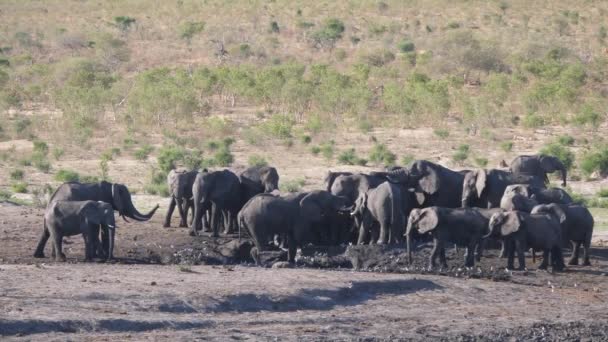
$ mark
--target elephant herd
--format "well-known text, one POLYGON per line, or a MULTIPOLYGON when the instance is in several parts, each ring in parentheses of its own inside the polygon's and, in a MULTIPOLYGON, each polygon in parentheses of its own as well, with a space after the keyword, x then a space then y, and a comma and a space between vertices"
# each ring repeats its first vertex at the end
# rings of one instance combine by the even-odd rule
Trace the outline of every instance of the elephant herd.
MULTIPOLYGON (((213 237, 238 231, 239 235, 248 235, 255 245, 251 255, 259 262, 259 253, 273 246, 287 248, 288 261, 294 263, 297 248, 307 245, 372 244, 406 244, 410 261, 416 241, 430 237, 434 241, 428 267, 435 267, 438 257, 442 267, 447 266, 445 249, 448 244, 465 247, 465 266, 470 267, 481 258, 487 240, 499 240, 507 257, 507 267, 514 270, 514 257, 517 252, 520 270, 525 268, 525 252, 530 249, 544 253, 540 268, 564 269, 562 248, 568 240, 572 246, 570 265, 578 264, 580 246, 584 247, 583 264, 589 266, 589 250, 594 222, 588 209, 573 202, 567 192, 560 188, 547 188, 547 173, 561 171, 562 185, 566 185, 566 168, 556 157, 541 155, 515 157, 509 169, 452 170, 427 160, 416 160, 406 167, 392 167, 385 171, 368 173, 327 172, 324 189, 298 193, 282 194, 278 191, 279 175, 274 167, 252 167, 238 174, 229 170, 171 171, 167 178, 171 199, 163 227, 169 227, 176 206, 180 217, 179 227, 190 227, 190 235, 195 236, 206 230, 213 237), (191 220, 187 221, 188 211, 192 211, 191 220)), ((43 257, 44 246, 50 235, 53 239, 53 251, 58 259, 64 259, 61 249, 61 237, 82 233, 85 239, 87 260, 97 255, 112 258, 115 223, 113 209, 125 218, 143 221, 150 219, 158 207, 146 214, 139 213, 132 203, 128 190, 124 185, 102 182, 95 184, 65 183, 53 195, 45 213, 44 229, 34 256, 43 257), (101 226, 101 244, 98 238, 101 226)))

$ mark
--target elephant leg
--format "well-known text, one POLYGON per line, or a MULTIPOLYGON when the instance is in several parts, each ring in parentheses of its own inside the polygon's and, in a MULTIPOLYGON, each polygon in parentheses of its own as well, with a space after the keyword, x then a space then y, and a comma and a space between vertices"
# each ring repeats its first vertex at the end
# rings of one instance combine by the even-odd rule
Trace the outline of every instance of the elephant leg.
POLYGON ((191 223, 191 229, 189 233, 189 235, 194 236, 196 236, 198 231, 202 229, 202 220, 204 213, 204 211, 201 203, 195 202, 194 206, 193 223, 192 225, 191 223))
POLYGON ((191 227, 193 223, 195 218, 194 215, 194 204, 192 200, 189 200, 188 199, 185 213, 186 217, 188 217, 188 213, 191 212, 189 226, 191 227))
POLYGON ((37 258, 44 258, 44 248, 50 236, 50 233, 46 226, 45 226, 40 237, 38 244, 34 253, 34 257, 37 258))
POLYGON ((515 248, 517 249, 519 266, 519 270, 524 270, 525 268, 525 246, 524 248, 525 243, 523 241, 517 240, 515 242, 515 248))
POLYGON ((585 266, 589 266, 591 265, 589 257, 589 251, 591 243, 591 234, 589 234, 589 235, 584 242, 584 243, 583 260, 584 258, 583 265, 585 266))
POLYGON ((287 235, 288 253, 288 262, 292 264, 295 263, 295 258, 297 250, 295 239, 292 233, 291 233, 287 235))
POLYGON ((484 240, 479 241, 476 245, 475 261, 478 262, 480 262, 483 255, 483 251, 487 242, 488 241, 484 239, 484 240))
POLYGON ((211 218, 210 222, 212 231, 212 237, 219 237, 219 229, 220 221, 222 214, 221 210, 219 209, 215 203, 212 204, 211 214, 211 218))
POLYGON ((211 224, 212 209, 213 208, 209 207, 205 209, 204 214, 202 218, 202 228, 203 232, 208 232, 212 231, 211 224))
POLYGON ((380 245, 388 243, 388 230, 387 223, 382 221, 380 221, 380 233, 379 237, 376 243, 380 245))
POLYGON ((64 253, 62 251, 62 240, 63 238, 61 234, 57 233, 53 234, 51 234, 52 236, 56 255, 55 258, 56 261, 66 261, 66 257, 64 253))
POLYGON ((479 244, 475 242, 473 242, 468 245, 466 252, 465 265, 467 267, 472 267, 474 266, 475 258, 475 254, 476 248, 479 244))
POLYGON ((364 225, 362 221, 361 224, 359 226, 359 234, 358 238, 357 245, 362 245, 366 243, 368 230, 365 224, 364 225))
POLYGON ((505 249, 507 256, 507 268, 511 270, 514 269, 514 257, 515 249, 513 245, 515 243, 511 241, 504 241, 505 249))
POLYGON ((539 266, 538 269, 545 270, 547 269, 550 255, 549 257, 550 250, 548 249, 544 249, 543 252, 543 260, 539 266))
POLYGON ((552 263, 553 271, 557 271, 559 272, 564 270, 565 269, 565 265, 564 263, 562 250, 560 246, 557 246, 552 249, 551 253, 553 262, 552 263))
POLYGON ((429 264, 429 268, 432 269, 435 267, 436 263, 436 259, 438 255, 439 249, 440 248, 438 239, 434 238, 434 242, 430 257, 429 264))
POLYGON ((505 258, 506 254, 506 244, 504 240, 503 240, 499 243, 501 243, 501 247, 500 251, 499 258, 505 258))
POLYGON ((572 250, 571 252, 571 256, 569 260, 568 265, 578 265, 579 253, 580 243, 577 241, 571 241, 572 250))
POLYGON ((90 232, 86 232, 84 230, 82 234, 85 246, 85 256, 84 260, 85 262, 89 262, 93 260, 93 256, 92 256, 94 249, 94 243, 91 241, 92 239, 90 232))
POLYGON ((439 240, 439 256, 441 265, 443 268, 447 268, 448 267, 447 262, 445 251, 445 246, 443 242, 444 241, 439 240))
POLYGON ((170 227, 170 223, 176 204, 176 199, 173 197, 171 197, 171 200, 167 212, 164 224, 163 225, 164 228, 170 227))
POLYGON ((176 199, 178 211, 180 216, 180 222, 179 227, 187 227, 187 212, 185 212, 185 210, 184 206, 186 206, 185 201, 184 203, 183 199, 176 199))

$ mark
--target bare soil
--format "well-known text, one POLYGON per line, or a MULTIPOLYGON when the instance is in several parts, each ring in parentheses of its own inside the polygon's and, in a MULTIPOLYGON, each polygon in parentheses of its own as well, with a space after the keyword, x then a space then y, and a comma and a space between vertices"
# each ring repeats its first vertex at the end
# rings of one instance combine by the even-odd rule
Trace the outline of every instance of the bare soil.
POLYGON ((429 251, 428 244, 422 244, 416 252, 413 266, 407 264, 403 248, 362 247, 305 248, 295 268, 268 268, 253 266, 246 252, 227 254, 236 235, 215 240, 208 237, 190 237, 186 228, 161 228, 164 207, 149 223, 121 223, 117 234, 115 263, 83 263, 83 244, 81 236, 66 238, 64 248, 69 260, 65 263, 31 257, 41 228, 42 209, 0 203, 0 338, 4 340, 150 340, 190 340, 194 338, 208 340, 246 339, 313 340, 389 339, 482 341, 607 339, 608 315, 605 310, 608 297, 608 249, 598 245, 593 248, 592 267, 571 266, 563 273, 539 272, 529 258, 527 272, 508 272, 504 270, 505 260, 497 257, 492 249, 477 268, 467 270, 462 268, 462 255, 449 250, 449 269, 430 271, 424 269, 429 251))

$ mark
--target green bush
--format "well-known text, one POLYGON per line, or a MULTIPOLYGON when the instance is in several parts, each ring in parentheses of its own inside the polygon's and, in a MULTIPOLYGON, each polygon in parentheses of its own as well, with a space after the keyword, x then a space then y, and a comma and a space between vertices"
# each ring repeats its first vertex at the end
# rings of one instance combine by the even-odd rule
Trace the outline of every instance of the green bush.
POLYGON ((453 161, 458 162, 462 162, 468 159, 470 150, 470 146, 466 144, 461 144, 457 149, 457 150, 452 157, 453 161))
POLYGON ((386 166, 391 166, 395 164, 396 159, 396 155, 389 150, 385 144, 380 144, 376 143, 372 148, 369 155, 369 160, 374 163, 378 164, 382 164, 386 166))
POLYGON ((380 50, 374 51, 368 53, 361 56, 361 62, 371 66, 377 67, 381 67, 395 60, 395 55, 391 51, 384 49, 380 50))
POLYGON ((319 150, 322 155, 325 159, 330 160, 333 158, 334 154, 334 146, 335 144, 333 140, 332 141, 324 143, 321 145, 319 150))
POLYGON ((185 153, 184 149, 176 146, 164 146, 159 149, 157 159, 159 167, 161 171, 167 173, 176 167, 176 162, 180 161, 184 159, 185 153))
POLYGON ((249 156, 248 160, 248 164, 250 167, 257 166, 257 167, 268 166, 268 163, 265 158, 259 155, 254 155, 256 154, 249 156))
POLYGON ((605 189, 600 189, 597 194, 598 197, 607 198, 608 198, 608 188, 603 188, 605 189))
POLYGON ((603 176, 608 174, 608 147, 604 146, 602 147, 598 147, 584 154, 580 162, 580 166, 582 170, 585 174, 589 175, 597 171, 603 176))
POLYGON ((437 128, 433 130, 433 133, 438 137, 443 139, 447 138, 450 134, 448 130, 446 129, 437 128))
POLYGON ((318 155, 321 151, 321 147, 317 146, 313 146, 312 148, 311 146, 311 153, 314 155, 318 155))
POLYGON ((302 143, 305 144, 310 144, 312 140, 312 138, 308 135, 303 135, 301 138, 302 143))
POLYGON ((488 164, 488 159, 486 158, 481 157, 477 157, 476 159, 475 157, 475 163, 478 167, 485 168, 488 164))
POLYGON ((33 153, 31 158, 32 164, 35 168, 42 172, 47 173, 51 170, 51 165, 49 161, 47 160, 46 156, 38 152, 34 153, 33 153))
POLYGON ((149 194, 162 196, 163 197, 168 197, 170 194, 167 184, 167 176, 168 172, 161 171, 152 169, 150 175, 150 179, 149 183, 145 186, 144 191, 149 194))
POLYGON ((320 29, 313 33, 311 37, 315 43, 322 46, 333 47, 336 41, 341 39, 342 35, 345 30, 345 25, 341 20, 334 18, 330 18, 325 21, 320 29))
POLYGON ((415 158, 414 156, 410 154, 405 154, 401 159, 401 163, 403 166, 407 166, 415 160, 415 158))
POLYGON ((13 180, 22 180, 24 177, 24 171, 20 169, 15 169, 10 172, 10 178, 13 180))
POLYGON ((598 127, 602 121, 602 115, 592 107, 588 105, 586 105, 574 116, 573 121, 574 123, 580 126, 584 126, 587 125, 591 127, 598 127))
POLYGON ((14 127, 16 132, 19 133, 23 133, 26 129, 30 127, 32 123, 30 119, 21 117, 14 122, 14 127))
POLYGON ((513 148, 514 145, 512 141, 505 141, 500 144, 501 149, 505 152, 511 152, 513 148))
POLYGON ((61 169, 56 172, 56 173, 54 177, 55 180, 59 182, 79 182, 80 180, 80 175, 76 172, 71 170, 61 169))
POLYGON ((9 192, 5 190, 0 189, 0 201, 5 201, 9 200, 12 196, 13 195, 9 192))
POLYGON ((567 135, 562 135, 557 138, 557 142, 562 145, 565 146, 572 146, 575 142, 574 136, 573 138, 572 136, 565 134, 567 135))
POLYGON ((301 189, 305 184, 305 180, 300 178, 295 179, 283 181, 282 180, 279 186, 281 192, 285 192, 294 193, 301 191, 301 189))
POLYGON ((129 30, 132 24, 136 23, 136 19, 133 18, 128 16, 118 16, 114 18, 114 20, 116 24, 121 31, 125 32, 129 30))
POLYGON ((147 144, 135 150, 134 155, 137 160, 143 161, 147 160, 150 154, 154 149, 154 147, 147 144))
POLYGON ((542 154, 553 156, 559 159, 564 165, 568 170, 573 166, 575 157, 573 152, 569 148, 558 143, 552 143, 543 147, 540 151, 541 155, 542 154))
POLYGON ((230 151, 228 147, 222 146, 224 147, 222 147, 216 151, 213 158, 214 162, 217 166, 226 167, 230 166, 233 162, 234 161, 234 157, 230 151))
POLYGON ((52 151, 52 154, 55 160, 59 160, 64 154, 65 153, 64 149, 59 147, 54 147, 52 151))
POLYGON ((15 193, 27 193, 28 191, 28 187, 27 183, 23 182, 16 182, 11 184, 11 191, 13 191, 15 193))
POLYGON ((366 165, 367 161, 367 160, 360 158, 357 156, 354 148, 352 148, 342 152, 338 157, 338 162, 342 164, 349 165, 358 165, 362 166, 366 165))
POLYGON ((523 123, 524 127, 529 128, 537 128, 541 127, 545 125, 545 121, 542 117, 537 114, 526 114, 523 119, 523 123))
POLYGON ((398 43, 398 49, 402 52, 404 53, 411 52, 415 51, 415 46, 413 42, 406 40, 404 40, 398 43))
POLYGON ((188 45, 190 45, 193 37, 203 31, 205 27, 205 23, 201 21, 202 22, 191 22, 190 21, 183 23, 180 27, 180 38, 186 41, 188 45))
POLYGON ((278 23, 276 21, 272 21, 270 24, 270 32, 273 33, 279 33, 280 31, 280 29, 278 23))
POLYGON ((271 116, 268 120, 260 125, 260 129, 268 136, 273 138, 282 139, 287 139, 292 137, 292 129, 295 124, 293 118, 287 115, 280 114, 276 114, 271 116))
POLYGON ((41 141, 34 141, 33 144, 33 149, 34 153, 38 153, 44 156, 48 155, 49 149, 48 145, 45 142, 41 141))

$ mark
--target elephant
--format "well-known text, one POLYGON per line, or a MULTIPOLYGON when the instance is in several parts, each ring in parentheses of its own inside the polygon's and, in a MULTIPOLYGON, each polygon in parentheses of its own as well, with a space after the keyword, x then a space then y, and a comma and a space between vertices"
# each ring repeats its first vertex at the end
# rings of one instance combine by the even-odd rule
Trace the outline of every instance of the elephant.
POLYGON ((534 250, 542 250, 544 258, 538 269, 547 269, 549 261, 549 255, 551 255, 552 265, 554 271, 562 271, 565 267, 561 248, 562 238, 562 230, 561 226, 566 219, 565 213, 560 208, 556 208, 549 213, 542 212, 531 214, 519 211, 508 211, 492 215, 488 227, 488 234, 483 237, 499 236, 505 241, 508 259, 507 266, 508 269, 514 269, 514 256, 515 250, 517 250, 520 270, 525 269, 525 257, 524 253, 527 248, 531 248, 534 250))
POLYGON ((589 252, 594 226, 594 220, 589 210, 584 206, 576 204, 549 204, 545 205, 539 205, 532 209, 532 214, 541 213, 555 213, 558 208, 565 213, 566 218, 562 225, 562 236, 565 240, 570 242, 572 246, 572 255, 567 265, 578 265, 580 245, 582 244, 584 248, 583 261, 584 266, 590 266, 589 252))
POLYGON ((436 264, 435 260, 439 256, 442 267, 447 267, 444 244, 448 242, 454 243, 458 246, 465 246, 467 249, 465 257, 465 266, 470 267, 474 266, 474 256, 476 248, 479 248, 482 238, 487 233, 488 219, 477 210, 473 208, 446 208, 434 206, 422 209, 413 209, 410 214, 407 224, 406 233, 406 246, 410 264, 412 263, 411 242, 411 236, 414 230, 418 230, 419 234, 432 233, 434 245, 429 262, 429 268, 434 268, 436 264))
POLYGON ((536 175, 545 181, 545 183, 550 183, 546 173, 552 173, 557 171, 561 171, 562 185, 564 188, 567 184, 567 170, 565 165, 556 157, 543 154, 539 154, 535 155, 522 155, 515 158, 510 165, 510 171, 516 174, 521 174, 536 175))
POLYGON ((187 223, 188 211, 194 207, 192 190, 194 182, 198 173, 197 170, 188 171, 184 170, 180 171, 175 170, 171 170, 167 177, 168 186, 171 194, 171 200, 163 227, 170 227, 170 223, 175 207, 177 206, 180 217, 180 227, 188 227, 187 223))
MULTIPOLYGON (((534 198, 529 197, 527 191, 526 193, 522 193, 520 185, 509 185, 505 190, 500 202, 500 208, 509 211, 521 211, 529 213, 535 206, 539 204, 537 200, 534 198)), ((521 185, 525 188, 527 185, 521 185)))
POLYGON ((354 174, 350 172, 336 172, 328 171, 324 179, 324 183, 326 190, 326 191, 331 192, 331 189, 334 182, 337 177, 342 176, 349 176, 354 174))
POLYGON ((367 234, 375 223, 380 227, 379 239, 377 240, 377 244, 397 243, 401 242, 405 223, 403 208, 403 201, 400 188, 395 184, 388 182, 384 182, 377 187, 369 190, 361 195, 355 202, 355 207, 351 215, 359 215, 360 227, 357 244, 361 245, 365 242, 367 234))
POLYGON ((238 176, 229 170, 220 170, 222 171, 204 172, 199 172, 196 177, 192 189, 194 205, 194 221, 189 234, 195 237, 202 228, 202 219, 205 211, 210 210, 210 224, 213 237, 218 237, 221 219, 224 218, 226 231, 235 224, 236 216, 241 205, 240 184, 238 176))
MULTIPOLYGON (((123 184, 113 183, 104 181, 97 183, 88 183, 70 182, 64 183, 58 187, 51 197, 47 206, 47 211, 55 201, 100 201, 111 204, 113 209, 118 211, 125 221, 127 217, 138 221, 149 221, 159 207, 158 203, 149 213, 145 214, 140 213, 134 206, 131 199, 131 195, 127 187, 123 184)), ((43 232, 38 243, 34 257, 39 258, 44 258, 43 250, 49 237, 46 233, 48 230, 45 220, 43 232)), ((104 248, 108 249, 108 243, 107 236, 102 234, 104 248)))
POLYGON ((500 203, 507 186, 514 184, 531 184, 540 187, 544 187, 544 180, 534 175, 517 175, 508 171, 497 169, 479 169, 468 172, 464 177, 462 193, 462 207, 496 208, 500 207, 500 203))
POLYGON ((508 192, 513 192, 518 193, 528 198, 532 198, 540 204, 549 204, 553 203, 562 204, 568 204, 573 203, 572 197, 564 190, 560 188, 549 188, 541 187, 525 184, 516 184, 508 186, 505 190, 505 194, 508 192))
MULTIPOLYGON (((64 236, 70 236, 82 234, 85 242, 85 261, 92 261, 95 256, 99 246, 98 234, 100 225, 109 237, 108 249, 105 251, 105 257, 110 261, 113 257, 114 239, 116 226, 113 207, 109 204, 101 201, 54 201, 46 210, 44 218, 46 223, 43 234, 51 236, 53 243, 53 253, 57 261, 65 261, 66 257, 62 250, 62 242, 64 236)), ((43 251, 36 252, 42 253, 43 251)))
POLYGON ((241 186, 241 206, 245 204, 249 199, 258 194, 263 193, 270 193, 278 189, 279 179, 279 175, 276 168, 267 166, 255 166, 247 169, 239 175, 239 179, 241 186))
MULTIPOLYGON (((246 229, 254 242, 258 252, 264 251, 266 247, 265 243, 269 237, 277 235, 286 237, 288 252, 288 261, 294 264, 297 247, 302 247, 311 234, 310 233, 313 225, 321 221, 324 217, 333 211, 346 210, 347 198, 333 195, 327 191, 315 190, 301 197, 293 196, 291 200, 270 194, 259 194, 248 201, 238 214, 239 229, 246 229)), ((252 255, 259 265, 259 259, 255 251, 252 255)))
POLYGON ((417 160, 410 164, 408 185, 416 190, 418 204, 423 207, 434 206, 450 208, 461 208, 464 176, 469 172, 468 170, 458 171, 454 171, 440 165, 424 160, 417 160))

